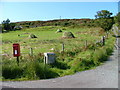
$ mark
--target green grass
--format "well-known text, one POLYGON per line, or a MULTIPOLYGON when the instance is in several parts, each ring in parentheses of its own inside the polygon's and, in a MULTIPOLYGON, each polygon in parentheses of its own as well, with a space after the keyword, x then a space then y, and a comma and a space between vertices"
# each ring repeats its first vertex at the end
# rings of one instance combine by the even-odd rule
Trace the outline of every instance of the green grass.
POLYGON ((2 67, 3 67, 2 71, 3 75, 3 80, 26 80, 45 79, 58 77, 66 75, 74 74, 76 72, 90 69, 94 68, 104 62, 111 53, 113 49, 115 38, 110 35, 108 39, 106 39, 106 41, 105 46, 98 46, 95 44, 96 42, 102 38, 100 37, 106 34, 100 29, 102 28, 77 28, 63 27, 43 26, 45 27, 40 27, 27 29, 18 31, 12 31, 8 33, 3 33, 2 35, 1 33, 3 42, 2 49, 2 54, 9 54, 6 56, 1 57, 3 58, 3 59, 1 63, 3 63, 2 67), (57 58, 55 63, 50 65, 44 65, 43 61, 44 57, 42 54, 46 52, 55 52, 57 58), (21 66, 17 66, 16 59, 12 54, 12 44, 15 43, 20 43, 21 48, 20 65, 21 66), (73 33, 76 38, 70 39, 63 39, 62 36, 65 31, 68 31, 73 33), (30 34, 34 34, 39 38, 30 39, 29 36, 30 34), (30 48, 33 48, 33 52, 34 54, 32 58, 29 54, 30 48), (60 29, 66 28, 67 29, 61 31, 64 31, 60 33, 56 33, 57 29, 61 28, 60 29), (66 44, 65 45, 65 49, 64 53, 61 53, 62 47, 62 43, 66 44), (85 42, 87 39, 87 48, 85 48, 85 42), (54 51, 49 49, 54 48, 54 51))
MULTIPOLYGON (((21 47, 21 52, 24 53, 29 53, 29 49, 31 46, 34 50, 34 52, 35 54, 40 52, 44 53, 42 52, 49 52, 51 48, 60 49, 61 49, 61 44, 63 41, 66 45, 67 43, 68 50, 69 48, 69 44, 72 44, 72 46, 74 41, 76 45, 78 43, 79 43, 83 44, 84 40, 87 40, 91 42, 95 41, 97 38, 101 38, 98 36, 94 35, 94 32, 92 36, 92 34, 77 34, 77 32, 86 32, 90 33, 87 31, 91 30, 89 28, 81 29, 83 28, 78 28, 74 29, 68 28, 65 30, 63 30, 63 32, 66 31, 70 31, 74 34, 76 38, 74 39, 67 39, 65 40, 61 38, 63 33, 55 33, 58 28, 61 28, 59 27, 52 27, 52 30, 50 26, 49 28, 47 27, 37 27, 39 28, 32 29, 28 29, 20 31, 10 31, 12 32, 2 34, 3 46, 3 51, 1 52, 6 53, 7 53, 11 55, 12 49, 12 44, 15 43, 20 43, 21 47), (33 39, 29 39, 29 34, 24 34, 26 33, 30 33, 35 34, 38 38, 33 39), (19 34, 20 36, 17 35, 19 34), (90 38, 87 38, 88 37, 90 38)), ((94 28, 92 29, 97 31, 98 31, 99 30, 99 28, 94 28), (98 29, 98 30, 96 30, 97 29, 98 29)))

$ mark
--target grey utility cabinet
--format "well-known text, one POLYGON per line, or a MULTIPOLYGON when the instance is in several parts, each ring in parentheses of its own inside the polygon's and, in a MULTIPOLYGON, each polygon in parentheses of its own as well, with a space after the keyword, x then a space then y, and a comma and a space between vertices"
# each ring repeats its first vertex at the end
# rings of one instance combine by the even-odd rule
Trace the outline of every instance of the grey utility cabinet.
POLYGON ((48 53, 44 53, 44 63, 46 64, 50 64, 55 62, 55 53, 51 52, 46 52, 48 53))

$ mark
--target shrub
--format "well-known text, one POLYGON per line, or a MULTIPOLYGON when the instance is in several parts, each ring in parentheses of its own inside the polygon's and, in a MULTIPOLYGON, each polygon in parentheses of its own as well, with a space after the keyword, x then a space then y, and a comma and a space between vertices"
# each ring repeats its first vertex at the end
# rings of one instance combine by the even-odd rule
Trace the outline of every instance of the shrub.
POLYGON ((22 76, 23 72, 23 68, 19 66, 15 65, 3 65, 2 68, 2 76, 6 79, 11 79, 20 78, 22 76))
POLYGON ((73 63, 74 63, 72 69, 74 69, 74 71, 82 71, 90 68, 94 65, 92 57, 93 53, 93 50, 88 50, 83 52, 82 52, 77 55, 79 56, 76 56, 76 57, 73 63))
POLYGON ((27 62, 25 67, 23 77, 30 79, 38 79, 40 77, 37 77, 35 70, 35 66, 34 62, 27 62))
POLYGON ((2 70, 2 75, 4 79, 17 79, 22 78, 24 79, 25 77, 25 80, 32 80, 43 79, 54 78, 58 76, 59 76, 59 74, 52 70, 49 66, 44 64, 45 63, 41 63, 38 61, 26 61, 28 62, 23 62, 19 64, 21 65, 17 66, 17 64, 13 63, 11 65, 5 64, 7 65, 3 65, 2 70))
POLYGON ((52 71, 57 73, 59 77, 60 76, 61 76, 63 72, 63 70, 55 67, 51 68, 52 71))
POLYGON ((54 78, 58 76, 58 74, 50 69, 51 68, 46 65, 42 63, 40 64, 36 63, 39 64, 35 66, 36 73, 39 78, 43 79, 54 78))
POLYGON ((72 69, 68 69, 64 71, 61 75, 62 76, 74 74, 74 71, 72 69))
POLYGON ((112 18, 107 19, 101 18, 102 19, 98 19, 99 25, 99 26, 105 30, 106 31, 110 30, 111 29, 113 24, 114 24, 114 22, 112 18))
POLYGON ((24 76, 28 78, 29 79, 44 79, 53 78, 58 76, 58 74, 54 72, 49 68, 51 67, 47 67, 49 66, 42 63, 34 62, 29 62, 26 66, 26 68, 24 72, 24 76))
POLYGON ((55 67, 61 69, 65 69, 69 68, 66 63, 62 62, 64 61, 56 60, 56 61, 53 65, 52 63, 52 67, 55 67))
POLYGON ((70 23, 68 22, 64 22, 61 24, 65 27, 70 25, 70 23))
POLYGON ((99 49, 95 51, 93 55, 93 61, 95 65, 99 65, 101 61, 102 62, 104 61, 107 60, 107 54, 105 49, 99 49))

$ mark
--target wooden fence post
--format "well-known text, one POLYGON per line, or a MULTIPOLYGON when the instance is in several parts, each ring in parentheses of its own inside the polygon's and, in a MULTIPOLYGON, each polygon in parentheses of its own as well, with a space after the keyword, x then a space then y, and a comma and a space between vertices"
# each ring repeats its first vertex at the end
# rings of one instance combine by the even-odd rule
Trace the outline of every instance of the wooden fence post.
POLYGON ((110 33, 106 32, 106 38, 108 38, 108 34, 110 33))
POLYGON ((64 52, 64 43, 62 43, 62 52, 64 52))
POLYGON ((105 44, 105 36, 102 37, 103 47, 105 44))
POLYGON ((33 48, 30 48, 30 56, 33 56, 33 48))
POLYGON ((85 40, 85 48, 87 48, 87 40, 85 40))

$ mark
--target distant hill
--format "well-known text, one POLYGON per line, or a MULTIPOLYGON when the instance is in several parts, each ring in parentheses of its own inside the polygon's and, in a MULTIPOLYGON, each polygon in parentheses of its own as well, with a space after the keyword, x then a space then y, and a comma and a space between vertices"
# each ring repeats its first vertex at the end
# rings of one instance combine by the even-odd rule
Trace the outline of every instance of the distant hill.
POLYGON ((93 19, 57 19, 55 20, 41 21, 26 21, 18 22, 14 22, 18 25, 20 25, 24 28, 31 28, 43 26, 66 26, 75 25, 79 25, 90 21, 93 19))

